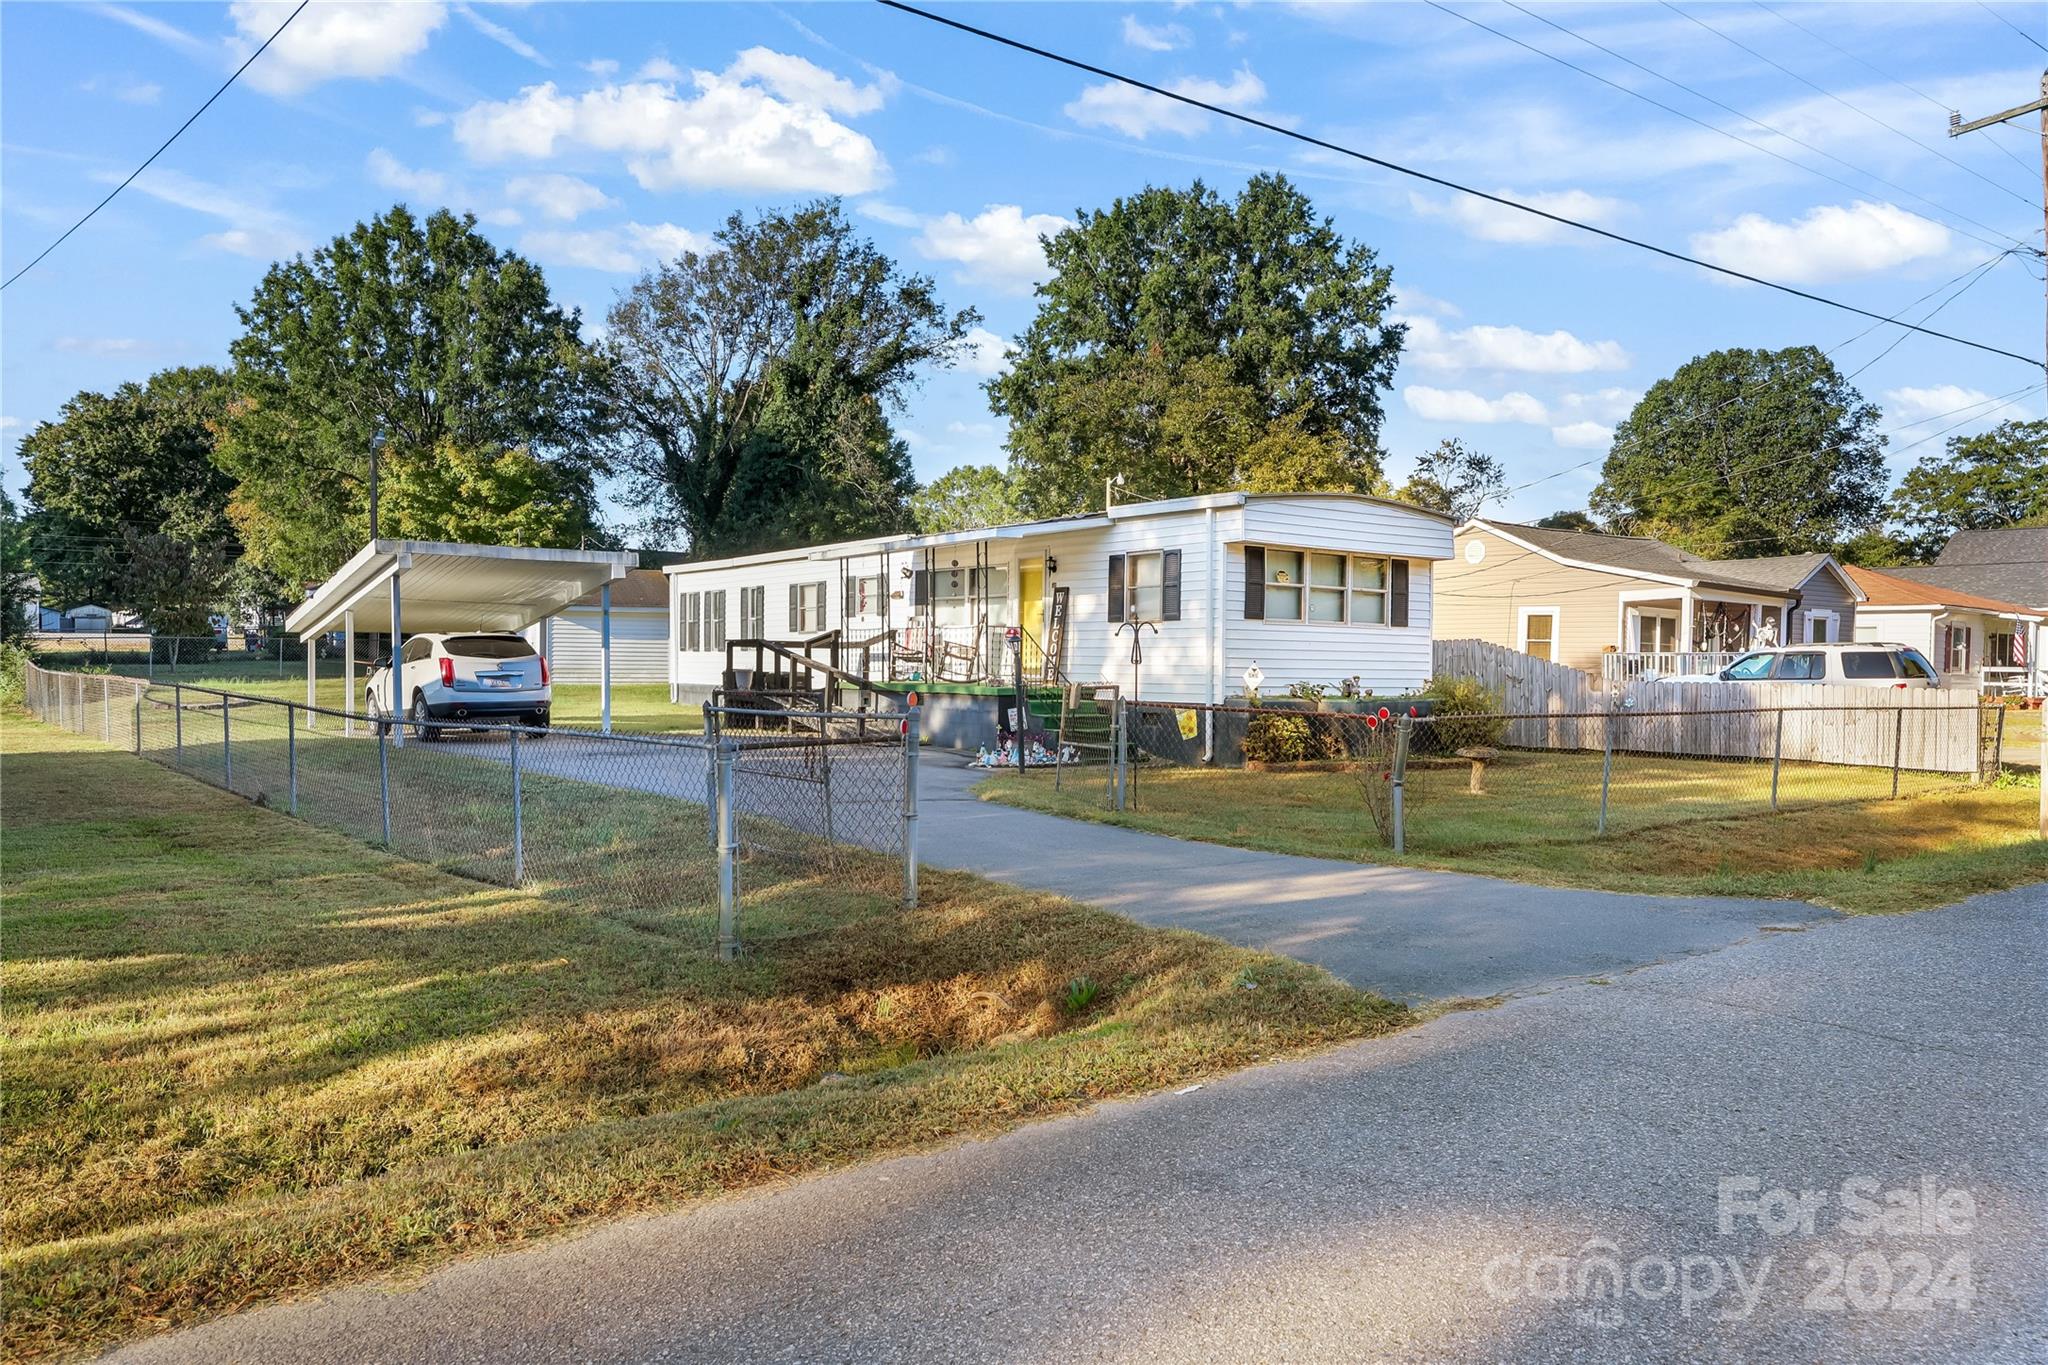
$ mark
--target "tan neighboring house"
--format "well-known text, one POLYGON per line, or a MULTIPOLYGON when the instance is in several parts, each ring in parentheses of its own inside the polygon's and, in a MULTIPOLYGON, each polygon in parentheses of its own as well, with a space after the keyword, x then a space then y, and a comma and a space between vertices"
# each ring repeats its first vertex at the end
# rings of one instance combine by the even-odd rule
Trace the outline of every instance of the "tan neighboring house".
POLYGON ((1452 559, 1436 566, 1438 600, 1434 626, 1437 639, 1483 639, 1613 680, 1719 670, 1744 651, 1764 644, 1851 641, 1863 592, 1831 555, 1824 553, 1732 560, 1704 560, 1655 539, 1543 528, 1476 518, 1457 528, 1452 559))

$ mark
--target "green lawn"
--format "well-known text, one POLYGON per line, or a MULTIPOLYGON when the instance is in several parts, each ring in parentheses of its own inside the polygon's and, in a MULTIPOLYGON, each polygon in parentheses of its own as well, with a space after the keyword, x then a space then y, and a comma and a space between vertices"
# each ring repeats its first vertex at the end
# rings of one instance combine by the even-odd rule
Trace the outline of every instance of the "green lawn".
POLYGON ((2039 768, 2042 762, 2043 711, 2009 709, 2005 711, 2003 743, 2004 761, 2010 766, 2039 768))
MULTIPOLYGON (((570 783, 539 785, 595 832, 544 886, 517 893, 407 861, 9 712, 0 716, 0 872, 5 884, 4 1124, 6 1356, 71 1354, 292 1293, 523 1242, 575 1226, 968 1134, 1403 1025, 1409 1014, 1301 964, 955 874, 926 874, 923 906, 908 912, 840 872, 756 880, 741 915, 753 952, 733 966, 712 960, 712 907, 703 888, 673 877, 678 841, 702 838, 695 807, 570 783), (1070 1009, 1069 985, 1084 977, 1099 993, 1070 1009), (607 897, 578 882, 601 861, 607 897)), ((347 765, 376 746, 335 741, 320 750, 347 765)), ((422 762, 455 762, 452 746, 406 746, 422 762)))
MULTIPOLYGON (((282 675, 276 662, 249 661, 223 657, 215 661, 185 665, 174 671, 160 664, 153 673, 158 683, 180 682, 299 702, 306 698, 304 662, 287 663, 282 675)), ((613 729, 630 733, 698 732, 704 727, 699 706, 670 704, 666 683, 620 683, 613 686, 613 729)), ((554 723, 566 728, 597 729, 600 715, 598 685, 562 683, 553 686, 554 723)), ((319 660, 317 704, 343 710, 345 684, 339 660, 319 660)), ((149 670, 142 664, 117 664, 112 671, 129 676, 144 676, 149 670)), ((364 670, 358 669, 356 697, 359 709, 364 670)))
POLYGON ((1769 765, 1638 758, 1618 760, 1608 837, 1596 837, 1601 755, 1514 755, 1488 768, 1485 795, 1470 795, 1468 765, 1411 768, 1408 851, 1397 857, 1377 839, 1360 796, 1360 774, 1332 766, 1258 772, 1180 767, 1142 768, 1136 777, 1137 808, 1120 814, 1105 809, 1098 769, 1055 792, 1044 774, 994 776, 978 788, 984 799, 1182 837, 1292 854, 1433 867, 1547 884, 1657 893, 1799 898, 1858 912, 1907 910, 1948 903, 1975 893, 2048 878, 2048 842, 2035 837, 2038 790, 2013 782, 1975 787, 1963 779, 1906 774, 1900 800, 1889 800, 1890 772, 1788 764, 1780 775, 1781 814, 1769 811, 1769 765))

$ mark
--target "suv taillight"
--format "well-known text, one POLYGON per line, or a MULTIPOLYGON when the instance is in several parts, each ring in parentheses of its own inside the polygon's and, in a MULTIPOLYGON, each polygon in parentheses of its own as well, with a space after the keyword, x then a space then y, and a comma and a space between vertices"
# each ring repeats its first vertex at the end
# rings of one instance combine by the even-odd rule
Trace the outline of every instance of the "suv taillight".
POLYGON ((443 686, 452 688, 455 681, 453 658, 443 657, 438 661, 441 682, 443 686))
POLYGON ((539 656, 541 686, 548 686, 550 681, 549 667, 545 656, 539 656))

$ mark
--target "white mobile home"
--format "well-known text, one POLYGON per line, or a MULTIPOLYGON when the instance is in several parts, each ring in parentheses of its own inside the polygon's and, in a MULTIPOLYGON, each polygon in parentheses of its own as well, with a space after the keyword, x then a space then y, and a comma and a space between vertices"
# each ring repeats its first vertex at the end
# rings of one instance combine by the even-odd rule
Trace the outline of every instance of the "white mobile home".
POLYGON ((1029 681, 1114 682, 1129 696, 1171 701, 1222 701, 1241 692, 1244 671, 1256 661, 1271 693, 1299 680, 1334 685, 1351 676, 1381 695, 1419 688, 1431 670, 1431 566, 1452 553, 1452 519, 1406 503, 1352 494, 1255 494, 1237 492, 1116 506, 1105 512, 963 532, 889 537, 668 567, 671 699, 698 702, 726 683, 729 643, 833 639, 843 646, 842 666, 879 683, 919 682, 927 692, 1001 687, 1021 663, 1029 681))

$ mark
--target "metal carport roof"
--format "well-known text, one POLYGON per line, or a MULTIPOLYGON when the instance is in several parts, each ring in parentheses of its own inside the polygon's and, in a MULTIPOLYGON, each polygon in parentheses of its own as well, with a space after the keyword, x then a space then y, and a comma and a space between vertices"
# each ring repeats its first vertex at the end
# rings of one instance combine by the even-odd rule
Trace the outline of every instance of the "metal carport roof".
POLYGON ((396 574, 402 596, 401 628, 407 633, 477 630, 520 631, 624 575, 638 563, 633 551, 531 548, 388 539, 371 541, 286 618, 286 631, 306 639, 341 628, 348 614, 358 632, 386 633, 392 629, 389 584, 396 574))

